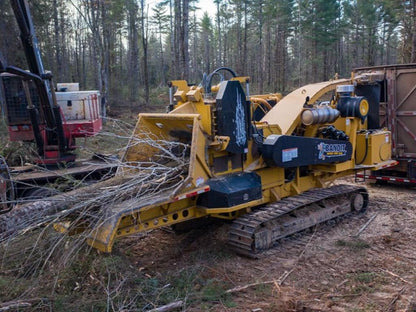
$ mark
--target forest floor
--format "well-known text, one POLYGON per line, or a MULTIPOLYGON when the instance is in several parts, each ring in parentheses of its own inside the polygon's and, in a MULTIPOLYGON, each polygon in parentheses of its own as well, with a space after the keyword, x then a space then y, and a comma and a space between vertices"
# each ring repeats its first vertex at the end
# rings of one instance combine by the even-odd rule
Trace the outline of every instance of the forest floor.
MULTIPOLYGON (((216 223, 200 227, 184 234, 177 234, 169 229, 155 230, 145 234, 125 238, 118 241, 111 255, 106 255, 81 245, 72 261, 64 265, 62 259, 66 248, 43 262, 41 270, 35 271, 28 260, 14 259, 15 263, 10 266, 10 261, 3 261, 0 271, 0 300, 3 304, 18 303, 28 303, 31 307, 20 311, 146 311, 174 302, 182 301, 181 309, 174 311, 245 311, 249 312, 272 311, 351 311, 416 311, 416 202, 414 189, 388 185, 378 186, 368 185, 370 203, 366 213, 344 217, 335 222, 328 223, 281 241, 276 247, 257 259, 249 259, 235 254, 227 249, 226 240, 228 224, 216 223)), ((26 247, 30 239, 27 234, 24 240, 26 247)), ((42 236, 31 233, 33 239, 42 236)), ((351 183, 351 178, 340 182, 351 183)), ((43 244, 37 248, 46 248, 43 244)))
MULTIPOLYGON (((415 190, 391 185, 369 185, 370 203, 366 213, 342 218, 338 222, 319 226, 306 233, 299 234, 283 241, 275 248, 257 260, 241 257, 228 251, 225 240, 228 224, 212 225, 179 236, 164 230, 156 231, 137 241, 133 238, 128 238, 119 243, 117 250, 124 253, 128 251, 131 258, 151 278, 157 278, 180 272, 194 272, 195 276, 191 281, 192 289, 186 311, 369 311, 416 311, 416 205, 415 190), (192 300, 192 296, 203 290, 202 300, 192 300), (358 236, 357 234, 370 219, 372 220, 358 236)), ((350 183, 352 179, 340 181, 350 183)))
MULTIPOLYGON (((245 311, 249 312, 272 311, 348 311, 352 312, 369 311, 416 311, 416 200, 414 188, 392 185, 367 185, 370 196, 370 202, 366 213, 341 218, 283 240, 273 249, 257 259, 250 259, 237 255, 228 249, 226 242, 228 223, 211 223, 179 235, 169 228, 152 231, 148 233, 127 237, 116 242, 113 253, 109 255, 98 252, 82 244, 70 258, 65 257, 66 245, 56 247, 51 253, 50 238, 59 234, 39 230, 27 233, 19 240, 9 245, 0 247, 0 311, 147 311, 174 302, 181 303, 180 311, 245 311), (34 266, 34 254, 44 257, 34 266)), ((346 178, 336 183, 354 183, 354 178, 346 178)))

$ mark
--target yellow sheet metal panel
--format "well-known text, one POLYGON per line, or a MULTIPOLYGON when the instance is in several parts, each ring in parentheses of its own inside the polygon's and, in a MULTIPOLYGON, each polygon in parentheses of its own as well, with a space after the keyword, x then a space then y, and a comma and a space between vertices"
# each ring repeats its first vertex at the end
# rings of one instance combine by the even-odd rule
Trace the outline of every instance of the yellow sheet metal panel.
POLYGON ((187 134, 191 137, 195 121, 199 118, 199 114, 140 114, 134 131, 122 160, 129 162, 143 162, 150 161, 153 155, 158 150, 152 145, 155 145, 155 141, 164 141, 180 142, 180 138, 176 137, 175 134, 187 134))
POLYGON ((206 163, 205 150, 207 145, 206 138, 202 130, 199 114, 143 114, 138 115, 140 116, 133 134, 129 142, 128 147, 122 159, 123 162, 130 166, 120 166, 118 173, 127 175, 132 174, 142 169, 143 165, 139 168, 135 167, 140 163, 152 162, 157 163, 160 157, 160 153, 168 142, 178 142, 183 147, 190 146, 188 176, 184 179, 182 187, 178 188, 178 192, 203 185, 212 174, 206 163))
POLYGON ((261 122, 266 122, 270 124, 277 124, 282 130, 282 134, 290 134, 299 122, 301 112, 302 113, 307 97, 309 97, 309 103, 312 104, 323 95, 328 92, 335 89, 337 85, 349 83, 350 79, 342 79, 312 84, 302 87, 290 93, 281 100, 262 118, 261 122))
POLYGON ((372 165, 386 161, 391 158, 391 140, 389 131, 384 131, 380 130, 369 134, 363 133, 359 133, 357 136, 356 164, 361 165, 372 165))
POLYGON ((114 243, 117 238, 130 235, 137 233, 175 224, 193 219, 202 217, 208 215, 205 211, 197 208, 196 203, 197 195, 204 192, 209 191, 209 187, 206 186, 196 189, 191 193, 184 193, 172 198, 168 192, 155 199, 154 203, 145 202, 141 202, 136 199, 128 200, 110 208, 111 212, 110 217, 107 218, 90 232, 87 238, 87 244, 104 252, 111 252, 114 243))

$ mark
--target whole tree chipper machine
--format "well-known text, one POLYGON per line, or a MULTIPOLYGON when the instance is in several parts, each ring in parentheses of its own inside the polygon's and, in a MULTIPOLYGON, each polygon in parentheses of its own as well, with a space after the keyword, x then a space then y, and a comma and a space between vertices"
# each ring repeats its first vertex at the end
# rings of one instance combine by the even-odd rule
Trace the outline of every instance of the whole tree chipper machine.
MULTIPOLYGON (((192 223, 194 219, 210 217, 232 221, 228 239, 229 243, 238 253, 253 256, 273 246, 277 240, 315 225, 351 212, 360 212, 367 208, 369 197, 365 187, 353 185, 329 185, 334 180, 361 170, 374 170, 394 165, 395 161, 390 160, 391 152, 391 139, 389 130, 379 129, 378 112, 379 104, 372 95, 378 91, 379 85, 366 84, 360 87, 360 95, 356 95, 357 86, 352 79, 343 79, 307 85, 283 97, 279 94, 250 95, 249 78, 237 76, 231 69, 223 67, 213 72, 198 86, 189 86, 186 81, 170 81, 170 101, 168 113, 140 113, 129 147, 123 157, 123 164, 118 171, 118 176, 128 176, 137 173, 136 165, 140 163, 157 163, 161 160, 152 141, 179 142, 184 146, 189 165, 179 187, 160 195, 151 202, 134 197, 111 207, 104 221, 92 227, 87 241, 90 245, 105 252, 111 252, 115 240, 121 237, 161 227, 183 223, 192 223), (216 76, 222 78, 218 84, 211 85, 216 76)), ((76 231, 77 223, 69 220, 66 224, 56 225, 58 229, 76 231)), ((83 222, 78 230, 88 229, 88 222, 83 222)))
MULTIPOLYGON (((279 94, 250 95, 249 78, 237 76, 230 68, 222 67, 207 76, 199 86, 191 86, 185 81, 170 81, 169 113, 144 113, 139 115, 138 121, 115 178, 134 176, 140 171, 147 172, 142 164, 158 164, 168 166, 153 142, 157 141, 160 145, 178 142, 179 149, 170 151, 187 159, 187 169, 179 175, 180 182, 174 189, 168 188, 150 201, 131 194, 121 201, 105 207, 105 217, 99 222, 89 222, 89 217, 69 214, 67 219, 55 225, 56 229, 70 233, 85 231, 88 235, 87 241, 92 247, 111 253, 115 239, 160 227, 190 223, 197 219, 210 217, 232 221, 228 237, 229 245, 239 253, 252 256, 270 248, 281 238, 342 215, 365 210, 370 197, 364 187, 353 185, 329 185, 336 179, 359 171, 382 169, 396 164, 391 159, 391 133, 379 125, 379 100, 380 84, 365 80, 343 79, 306 85, 283 97, 279 94), (213 85, 219 76, 220 83, 213 85)), ((26 0, 11 0, 20 26, 26 54, 29 60, 30 73, 0 63, 0 70, 23 77, 23 90, 28 94, 27 80, 34 81, 41 100, 39 109, 30 102, 30 96, 26 96, 34 138, 39 148, 39 154, 44 161, 70 158, 71 142, 60 119, 60 110, 54 98, 49 76, 43 71, 36 43, 35 39, 26 0), (45 125, 38 124, 38 111, 43 112, 45 125)), ((21 209, 16 215, 30 215, 30 210, 21 209)), ((98 212, 101 203, 97 201, 93 205, 98 212)))

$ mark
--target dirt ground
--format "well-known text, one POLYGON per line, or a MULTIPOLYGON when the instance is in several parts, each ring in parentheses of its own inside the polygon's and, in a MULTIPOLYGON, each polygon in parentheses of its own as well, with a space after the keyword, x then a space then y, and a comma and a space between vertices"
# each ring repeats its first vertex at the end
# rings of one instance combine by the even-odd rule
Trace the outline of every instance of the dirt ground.
POLYGON ((407 187, 390 185, 368 185, 370 203, 366 214, 349 216, 284 240, 274 249, 256 260, 238 256, 227 250, 224 238, 228 224, 212 225, 180 235, 165 230, 154 231, 138 241, 133 238, 125 238, 117 246, 119 252, 126 252, 133 261, 149 278, 196 267, 202 270, 198 280, 192 280, 194 290, 201 288, 205 281, 214 282, 225 291, 219 300, 204 303, 204 301, 189 302, 184 310, 189 311, 389 311, 416 311, 416 206, 415 189, 407 187), (233 289, 229 294, 225 293, 229 289, 233 289))

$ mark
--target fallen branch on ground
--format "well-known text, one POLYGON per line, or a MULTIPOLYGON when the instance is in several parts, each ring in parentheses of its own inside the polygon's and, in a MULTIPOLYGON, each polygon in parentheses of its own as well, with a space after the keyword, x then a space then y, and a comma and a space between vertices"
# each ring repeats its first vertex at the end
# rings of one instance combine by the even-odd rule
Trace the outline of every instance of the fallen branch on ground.
POLYGON ((266 281, 253 283, 241 286, 239 286, 226 290, 225 293, 230 294, 228 293, 233 293, 241 291, 249 288, 258 286, 263 285, 274 284, 278 281, 274 280, 269 280, 271 281, 266 281))
POLYGON ((377 212, 376 214, 371 217, 360 229, 354 236, 354 237, 358 237, 370 224, 373 220, 374 221, 378 214, 377 212))
POLYGON ((403 292, 404 292, 405 288, 406 287, 402 287, 394 296, 388 305, 385 309, 384 311, 389 312, 393 312, 397 310, 394 307, 394 306, 396 302, 400 297, 403 292))
POLYGON ((10 311, 14 311, 22 309, 31 308, 33 305, 46 300, 49 301, 49 299, 35 298, 33 299, 19 300, 11 301, 0 303, 0 312, 10 311))
POLYGON ((384 272, 394 277, 399 279, 404 282, 408 284, 413 285, 413 283, 409 281, 406 280, 400 276, 392 272, 385 269, 380 268, 380 271, 384 272))
POLYGON ((32 304, 27 302, 8 302, 0 305, 0 310, 1 312, 6 311, 10 311, 18 309, 28 308, 32 307, 32 304))
POLYGON ((160 307, 153 309, 147 312, 167 312, 182 308, 183 304, 183 301, 176 301, 160 307))

